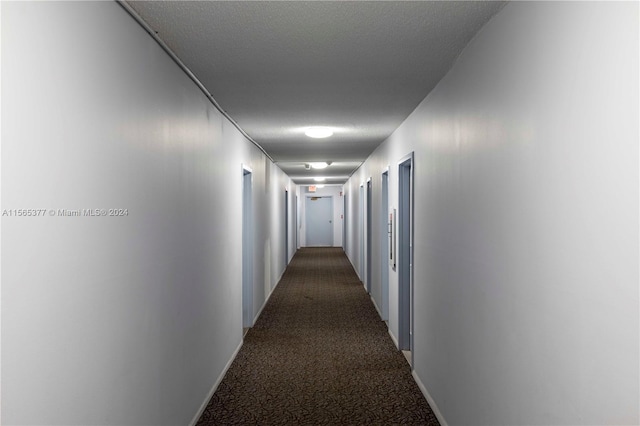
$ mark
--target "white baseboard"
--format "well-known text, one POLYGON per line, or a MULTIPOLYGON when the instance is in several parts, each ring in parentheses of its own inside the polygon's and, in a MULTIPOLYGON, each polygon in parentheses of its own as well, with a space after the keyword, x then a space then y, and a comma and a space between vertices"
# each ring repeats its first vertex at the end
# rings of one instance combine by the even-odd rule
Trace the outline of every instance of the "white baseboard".
POLYGON ((191 426, 195 426, 208 404, 216 390, 226 374, 232 363, 235 359, 237 355, 243 344, 243 340, 241 340, 238 346, 232 355, 219 376, 195 415, 189 424, 191 426))
POLYGON ((264 302, 259 310, 255 316, 252 324, 256 325, 255 324, 269 300, 271 296, 272 295, 279 284, 285 271, 284 270, 280 277, 277 281, 276 285, 271 289, 264 302))
POLYGON ((346 252, 345 251, 345 255, 347 255, 347 259, 348 259, 354 271, 362 283, 362 280, 359 275, 358 269, 357 268, 354 264, 353 262, 346 252))
POLYGON ((396 348, 399 350, 399 344, 397 339, 393 334, 390 327, 388 328, 388 332, 396 348))
POLYGON ((374 298, 370 294, 370 298, 373 304, 381 319, 382 321, 382 315, 381 311, 378 306, 374 298))
POLYGON ((261 314, 267 303, 274 291, 277 286, 277 284, 269 293, 266 298, 263 304, 255 316, 252 323, 254 326, 258 319, 261 314))
MULTIPOLYGON (((211 389, 198 411, 192 420, 189 424, 191 426, 195 426, 195 425, 201 416, 216 390, 219 385, 236 357, 243 344, 244 338, 238 346, 234 352, 220 375, 211 389)), ((253 325, 257 321, 267 303, 274 292, 286 270, 286 267, 277 281, 277 285, 273 287, 267 296, 259 311, 253 321, 253 325)))
POLYGON ((425 397, 428 403, 433 411, 441 426, 448 426, 448 424, 431 396, 417 374, 416 374, 415 370, 412 370, 412 375, 416 383, 421 391, 425 397))

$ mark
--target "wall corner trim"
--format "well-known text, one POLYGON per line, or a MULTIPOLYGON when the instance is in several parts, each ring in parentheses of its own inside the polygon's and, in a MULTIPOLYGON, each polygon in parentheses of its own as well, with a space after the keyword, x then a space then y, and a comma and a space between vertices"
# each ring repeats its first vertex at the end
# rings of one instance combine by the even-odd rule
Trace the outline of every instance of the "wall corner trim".
POLYGON ((239 344, 230 358, 214 384, 211 389, 208 393, 200 407, 192 419, 189 423, 189 426, 195 426, 198 421, 202 415, 210 400, 232 364, 240 350, 243 345, 244 340, 242 338, 239 344))
POLYGON ((441 426, 449 426, 439 409, 435 402, 431 396, 423 383, 415 371, 416 370, 412 370, 412 375, 416 383, 421 391, 425 397, 428 403, 433 411, 441 426))

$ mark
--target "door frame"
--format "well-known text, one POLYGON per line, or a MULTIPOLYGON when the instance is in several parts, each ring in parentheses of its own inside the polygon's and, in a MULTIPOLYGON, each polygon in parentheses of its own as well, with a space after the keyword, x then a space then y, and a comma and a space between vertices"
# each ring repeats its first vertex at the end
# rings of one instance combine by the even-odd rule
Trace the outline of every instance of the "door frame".
POLYGON ((243 164, 241 166, 242 208, 242 293, 242 324, 243 328, 249 328, 253 326, 254 317, 253 306, 254 279, 253 274, 254 265, 253 264, 254 253, 253 218, 253 172, 251 168, 243 164))
POLYGON ((398 163, 398 264, 399 318, 399 332, 398 341, 400 350, 411 350, 411 365, 413 365, 413 318, 414 314, 413 297, 414 286, 413 273, 413 248, 414 214, 413 210, 414 204, 414 153, 413 152, 402 158, 398 163))

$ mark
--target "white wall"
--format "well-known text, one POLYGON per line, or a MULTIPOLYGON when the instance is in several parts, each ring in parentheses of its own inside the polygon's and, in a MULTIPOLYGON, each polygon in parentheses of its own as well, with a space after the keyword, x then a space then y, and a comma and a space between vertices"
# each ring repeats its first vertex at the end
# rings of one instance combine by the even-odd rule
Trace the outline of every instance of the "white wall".
POLYGON ((361 234, 364 230, 363 216, 364 212, 360 203, 360 185, 363 185, 363 169, 359 168, 343 187, 344 194, 343 201, 345 207, 344 212, 344 226, 346 227, 345 240, 343 245, 355 271, 362 282, 364 279, 364 271, 361 271, 361 256, 364 249, 361 245, 361 234))
POLYGON ((2 217, 2 424, 69 424, 173 425, 190 423, 242 341, 241 302, 241 163, 254 171, 255 245, 255 284, 254 309, 257 314, 284 268, 283 188, 295 189, 289 179, 246 139, 211 105, 195 85, 128 14, 114 2, 2 3, 2 209, 47 209, 44 217, 2 217), (49 217, 48 209, 90 209, 128 208, 126 217, 49 217))
POLYGON ((326 186, 322 188, 317 188, 315 193, 306 192, 307 186, 300 186, 299 204, 300 214, 300 246, 306 246, 306 198, 314 196, 331 196, 333 201, 333 247, 342 247, 343 233, 343 220, 342 216, 344 211, 343 195, 341 186, 326 186))
MULTIPOLYGON (((638 147, 638 3, 516 2, 506 6, 467 47, 448 74, 397 131, 367 161, 345 186, 349 206, 357 207, 358 185, 369 176, 374 176, 374 203, 380 203, 380 173, 390 164, 390 205, 397 208, 398 160, 415 151, 414 375, 425 387, 441 417, 448 424, 501 425, 550 424, 640 424, 639 402, 638 147)), ((397 336, 397 275, 390 272, 390 332, 397 336)), ((348 254, 355 264, 359 255, 355 214, 349 218, 348 254)), ((372 295, 379 305, 380 271, 376 271, 372 295)), ((374 223, 379 223, 379 208, 375 210, 374 223)))
MULTIPOLYGON (((380 243, 383 233, 386 237, 387 227, 381 228, 382 176, 389 166, 389 213, 393 212, 393 207, 397 208, 397 197, 397 160, 391 168, 384 156, 379 155, 380 147, 354 174, 344 187, 344 201, 347 205, 345 213, 345 224, 347 228, 345 250, 355 270, 365 286, 366 256, 366 249, 361 244, 361 233, 365 234, 364 242, 366 246, 366 203, 360 204, 360 191, 362 185, 366 202, 367 181, 371 178, 372 186, 372 242, 371 295, 378 311, 382 313, 381 272, 381 250, 380 243), (394 189, 392 192, 392 175, 394 179, 394 189), (361 265, 361 255, 364 261, 361 265)), ((391 319, 389 325, 392 336, 397 342, 397 320, 398 316, 397 307, 397 275, 389 266, 389 315, 391 319)), ((398 154, 398 160, 405 156, 398 154)))

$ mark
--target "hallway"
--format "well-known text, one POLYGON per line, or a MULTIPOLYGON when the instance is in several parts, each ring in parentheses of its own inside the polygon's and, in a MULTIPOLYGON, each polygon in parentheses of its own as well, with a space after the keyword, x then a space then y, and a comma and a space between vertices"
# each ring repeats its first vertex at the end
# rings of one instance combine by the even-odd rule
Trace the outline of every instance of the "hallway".
POLYGON ((118 1, 1 2, 0 151, 0 425, 188 426, 235 423, 369 424, 512 425, 640 425, 640 2, 342 1, 118 1), (411 350, 410 368, 400 349, 411 350))
POLYGON ((244 344, 199 421, 197 425, 238 424, 407 424, 438 425, 437 420, 412 377, 409 366, 401 353, 395 347, 375 309, 342 249, 338 248, 303 248, 297 252, 256 323, 245 337, 244 344))

